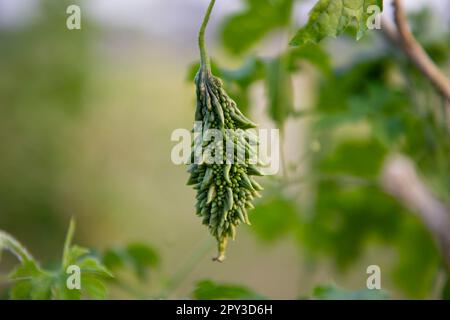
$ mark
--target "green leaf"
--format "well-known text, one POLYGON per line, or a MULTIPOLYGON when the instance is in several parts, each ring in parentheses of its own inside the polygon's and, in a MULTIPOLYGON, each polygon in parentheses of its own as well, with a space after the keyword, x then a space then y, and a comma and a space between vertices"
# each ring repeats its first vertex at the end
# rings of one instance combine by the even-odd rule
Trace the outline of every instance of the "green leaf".
POLYGON ((81 258, 89 254, 90 250, 76 245, 75 245, 68 248, 66 253, 65 256, 65 260, 64 267, 66 268, 70 265, 75 264, 81 258))
POLYGON ((10 294, 11 299, 33 299, 37 300, 48 299, 51 297, 51 286, 54 280, 51 274, 41 270, 33 261, 26 261, 15 269, 9 276, 13 283, 10 294))
POLYGON ((381 300, 388 299, 388 295, 384 291, 375 289, 371 290, 366 288, 353 291, 351 291, 339 288, 333 285, 325 285, 316 287, 313 292, 313 298, 323 300, 381 300))
POLYGON ((111 272, 96 258, 92 257, 87 257, 78 262, 77 264, 80 268, 82 274, 97 275, 95 276, 106 278, 112 278, 113 276, 111 272))
POLYGON ((94 299, 99 300, 103 300, 107 298, 107 289, 104 283, 99 278, 84 274, 81 278, 82 287, 82 291, 86 293, 86 295, 94 299))
POLYGON ((132 243, 127 246, 126 251, 131 260, 132 263, 138 276, 142 279, 146 278, 148 269, 151 267, 157 267, 159 264, 159 257, 155 250, 154 250, 145 244, 139 243, 132 243))
POLYGON ((378 6, 382 11, 383 5, 383 0, 319 0, 310 13, 307 24, 298 31, 289 44, 296 46, 312 43, 314 44, 329 36, 335 37, 344 32, 349 26, 355 26, 357 30, 357 39, 361 38, 367 30, 367 21, 371 14, 368 13, 368 8, 373 5, 378 6))
POLYGON ((239 54, 244 52, 250 48, 269 33, 281 27, 289 25, 293 4, 293 0, 245 0, 246 5, 244 10, 235 14, 230 16, 225 22, 222 28, 222 40, 224 47, 234 54, 239 54))
POLYGON ((31 281, 21 281, 16 283, 12 286, 12 287, 9 293, 9 298, 13 300, 22 300, 31 299, 31 293, 33 285, 31 281))
POLYGON ((193 293, 193 298, 200 300, 232 299, 246 299, 257 300, 266 299, 261 295, 257 294, 251 290, 245 287, 241 286, 225 284, 219 284, 209 280, 203 280, 198 282, 195 289, 193 293))
MULTIPOLYGON (((66 277, 62 274, 60 279, 57 283, 56 282, 52 288, 52 299, 63 300, 79 300, 83 298, 82 290, 74 289, 69 290, 66 285, 66 277)), ((83 279, 82 281, 83 276, 81 276, 81 285, 83 289, 83 279)))
POLYGON ((54 279, 50 276, 43 276, 35 278, 32 281, 32 287, 31 294, 30 298, 33 300, 47 300, 51 299, 52 295, 52 286, 54 282, 54 279))
POLYGON ((127 258, 124 254, 122 250, 117 248, 112 248, 105 251, 102 256, 102 261, 105 266, 109 269, 112 270, 118 268, 124 267, 127 262, 127 258))

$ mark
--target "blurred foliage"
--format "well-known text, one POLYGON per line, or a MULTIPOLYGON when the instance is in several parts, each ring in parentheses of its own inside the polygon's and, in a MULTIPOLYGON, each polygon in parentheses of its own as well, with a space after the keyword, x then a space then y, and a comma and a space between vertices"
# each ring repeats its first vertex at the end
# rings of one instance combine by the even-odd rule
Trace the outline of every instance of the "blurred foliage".
MULTIPOLYGON (((193 293, 193 298, 203 300, 232 299, 244 299, 248 300, 257 299, 268 299, 265 297, 258 294, 246 287, 238 285, 216 283, 210 280, 203 280, 198 282, 193 293)), ((325 285, 315 287, 311 295, 306 297, 301 297, 301 299, 330 300, 384 300, 389 298, 388 294, 381 290, 360 289, 352 291, 343 289, 333 285, 325 285)))
POLYGON ((258 237, 266 242, 273 242, 290 233, 295 234, 300 222, 297 207, 295 203, 281 194, 282 195, 275 193, 264 198, 251 213, 252 221, 252 229, 258 236, 258 237))
MULTIPOLYGON (((299 246, 306 249, 311 257, 331 257, 340 271, 344 271, 357 262, 370 244, 379 243, 392 247, 398 257, 392 265, 391 275, 398 288, 410 297, 422 298, 430 294, 441 265, 439 254, 429 233, 410 212, 380 188, 378 179, 385 157, 392 152, 403 152, 414 160, 431 189, 442 199, 450 202, 450 147, 449 131, 441 113, 437 115, 435 105, 443 104, 422 75, 393 48, 380 47, 372 33, 364 40, 377 48, 370 56, 362 54, 344 64, 331 66, 327 52, 333 43, 315 45, 326 36, 335 36, 355 27, 358 39, 365 33, 365 16, 351 17, 348 10, 332 10, 337 6, 344 6, 343 2, 318 1, 312 12, 308 22, 296 35, 291 44, 302 45, 275 56, 260 58, 267 67, 253 81, 265 80, 268 114, 281 129, 288 118, 311 115, 312 129, 310 135, 322 142, 322 152, 312 154, 307 176, 301 178, 314 192, 313 203, 303 204, 279 191, 278 186, 266 191, 265 196, 252 214, 252 229, 259 238, 267 242, 274 241, 287 234, 295 234, 299 246), (292 73, 305 72, 301 67, 301 60, 306 60, 320 71, 316 101, 306 114, 296 110, 292 103, 292 73), (345 128, 350 134, 338 134, 345 128)), ((420 30, 427 51, 438 64, 445 65, 449 60, 449 36, 429 40, 429 15, 424 11, 412 17, 413 30, 420 30)), ((241 37, 230 37, 229 26, 235 24, 235 18, 248 14, 246 8, 226 20, 222 34, 224 48, 234 53, 241 53, 248 49, 244 46, 239 47, 241 37)), ((355 8, 362 8, 361 0, 344 4, 355 8)), ((280 29, 278 24, 259 34, 266 36, 272 31, 280 29)), ((284 17, 284 27, 288 34, 291 17, 284 17)), ((327 288, 320 291, 333 297, 336 290, 327 288)), ((358 51, 358 44, 347 44, 349 51, 358 51)), ((274 10, 270 20, 279 21, 279 14, 274 10)), ((381 5, 380 1, 363 3, 381 5)), ((295 182, 295 177, 287 178, 295 182)), ((265 39, 256 37, 261 42, 265 39)))
MULTIPOLYGON (((347 10, 332 10, 345 2, 321 0, 316 3, 306 25, 300 28, 292 43, 299 45, 271 55, 259 56, 258 49, 280 34, 291 36, 294 6, 301 1, 287 0, 243 0, 243 8, 226 17, 219 32, 223 48, 241 62, 237 68, 226 68, 213 59, 213 73, 223 79, 227 90, 245 114, 255 105, 250 97, 253 86, 264 86, 267 115, 281 130, 289 122, 296 126, 307 122, 306 137, 320 142, 321 151, 308 154, 307 160, 295 164, 302 173, 286 168, 286 177, 275 177, 251 216, 252 232, 267 245, 285 238, 293 240, 309 261, 332 261, 338 272, 345 273, 358 264, 369 249, 380 245, 394 257, 386 270, 398 290, 406 297, 429 298, 433 291, 441 291, 443 299, 449 299, 449 277, 441 290, 433 290, 443 266, 441 257, 428 231, 408 209, 381 189, 378 176, 386 158, 390 153, 401 152, 412 158, 429 188, 444 202, 450 203, 450 131, 445 121, 443 102, 427 81, 399 51, 384 41, 379 31, 365 32, 365 14, 352 18, 347 10), (314 83, 311 102, 307 110, 299 110, 293 100, 297 89, 292 79, 300 73, 314 83), (365 33, 364 43, 335 40, 319 43, 321 39, 343 33, 360 36, 365 33), (305 190, 308 200, 291 192, 292 186, 305 190)), ((57 214, 61 169, 71 154, 66 145, 66 129, 83 110, 89 87, 88 71, 92 29, 83 24, 83 32, 70 32, 63 28, 54 28, 55 24, 65 25, 67 1, 41 0, 40 14, 20 29, 0 29, 0 142, 0 226, 25 237, 29 233, 47 235, 39 238, 43 247, 52 248, 64 231, 57 214)), ((159 252, 143 243, 132 243, 107 249, 96 255, 85 249, 70 245, 65 248, 63 261, 58 268, 43 268, 33 260, 26 261, 11 274, 14 282, 10 291, 12 298, 104 298, 109 285, 127 290, 121 275, 129 271, 141 282, 162 265, 159 252), (86 273, 84 292, 67 292, 64 285, 65 267, 69 262, 79 264, 86 273), (117 276, 112 279, 109 270, 117 276)), ((448 67, 450 59, 450 38, 447 29, 438 34, 431 30, 431 12, 424 10, 413 15, 410 20, 413 30, 433 60, 442 68, 448 67)), ((196 299, 261 299, 265 297, 242 285, 224 284, 204 279, 196 284, 192 297, 196 299)), ((316 286, 312 299, 386 299, 385 292, 365 290, 348 291, 332 285, 316 286)), ((346 5, 359 9, 362 4, 381 4, 379 0, 367 1, 345 1, 346 5)), ((199 64, 189 67, 188 79, 192 83, 199 64)), ((149 297, 139 292, 138 297, 149 297)))
POLYGON ((148 277, 148 273, 150 269, 158 267, 160 263, 160 259, 158 253, 152 248, 145 244, 136 242, 137 243, 131 243, 124 247, 111 248, 102 253, 102 262, 111 270, 116 270, 120 268, 131 267, 136 275, 141 280, 146 280, 148 277))
POLYGON ((84 101, 88 86, 89 50, 90 36, 88 19, 83 20, 83 32, 69 31, 66 27, 66 7, 75 1, 62 1, 42 0, 37 3, 36 14, 26 24, 13 28, 0 28, 0 37, 0 128, 0 225, 25 239, 29 234, 47 234, 35 240, 34 244, 56 249, 54 245, 64 234, 64 225, 60 219, 58 204, 61 170, 70 159, 71 151, 67 144, 67 130, 74 119, 83 111, 84 101))
POLYGON ((289 26, 294 0, 244 0, 245 8, 241 11, 229 16, 223 25, 221 34, 224 47, 230 52, 234 54, 241 54, 248 50, 271 32, 279 28, 289 26))
POLYGON ((209 280, 204 280, 197 283, 196 287, 193 293, 193 298, 203 300, 231 299, 246 299, 253 300, 264 299, 264 297, 243 286, 224 284, 219 284, 209 280))

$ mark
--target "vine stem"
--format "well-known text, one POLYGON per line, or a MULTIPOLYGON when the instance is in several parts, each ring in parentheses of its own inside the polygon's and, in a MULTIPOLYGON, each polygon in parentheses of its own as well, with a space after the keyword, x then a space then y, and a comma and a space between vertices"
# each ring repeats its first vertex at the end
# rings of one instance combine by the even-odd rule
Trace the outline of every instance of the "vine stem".
POLYGON ((76 227, 74 219, 72 218, 70 222, 69 227, 65 241, 64 245, 63 256, 63 264, 65 270, 68 267, 69 263, 69 254, 72 241, 74 236, 75 228, 76 227))
POLYGON ((211 0, 206 12, 201 26, 199 31, 198 38, 200 52, 201 60, 201 68, 204 70, 210 71, 211 68, 209 56, 208 56, 206 47, 205 42, 205 31, 208 24, 211 13, 216 1, 217 0, 211 0))
POLYGON ((13 237, 7 233, 3 231, 0 230, 0 254, 3 249, 8 250, 15 255, 20 262, 34 261, 34 258, 32 256, 22 244, 13 237))
MULTIPOLYGON (((383 23, 383 30, 390 41, 401 49, 415 66, 431 83, 438 92, 444 97, 447 102, 450 102, 450 81, 442 71, 437 67, 420 44, 415 38, 410 29, 407 20, 405 11, 401 0, 392 0, 392 4, 394 9, 394 20, 396 28, 393 27, 384 20, 383 23)), ((450 109, 450 105, 446 106, 450 109)))

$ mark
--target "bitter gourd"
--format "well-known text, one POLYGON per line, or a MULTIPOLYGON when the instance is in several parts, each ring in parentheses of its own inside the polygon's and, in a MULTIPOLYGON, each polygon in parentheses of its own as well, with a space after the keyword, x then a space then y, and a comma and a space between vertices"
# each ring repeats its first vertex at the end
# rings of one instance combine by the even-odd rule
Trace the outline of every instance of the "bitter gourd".
POLYGON ((199 161, 195 161, 195 149, 191 155, 191 163, 188 169, 190 176, 188 183, 197 191, 196 214, 202 218, 203 224, 208 226, 211 234, 218 240, 218 255, 214 260, 223 261, 228 240, 235 238, 237 226, 242 223, 249 224, 248 210, 254 207, 251 201, 256 197, 260 197, 261 186, 252 177, 262 175, 258 168, 255 146, 255 135, 246 135, 246 130, 257 126, 242 113, 236 104, 225 91, 223 83, 219 78, 212 75, 209 58, 206 52, 204 41, 204 34, 215 0, 212 0, 209 6, 199 33, 199 42, 201 57, 201 66, 195 78, 197 102, 195 117, 196 123, 201 123, 202 133, 202 149, 199 161), (212 128, 221 133, 220 139, 203 139, 212 128), (209 147, 215 147, 209 156, 214 156, 216 161, 210 160, 205 150, 209 147))

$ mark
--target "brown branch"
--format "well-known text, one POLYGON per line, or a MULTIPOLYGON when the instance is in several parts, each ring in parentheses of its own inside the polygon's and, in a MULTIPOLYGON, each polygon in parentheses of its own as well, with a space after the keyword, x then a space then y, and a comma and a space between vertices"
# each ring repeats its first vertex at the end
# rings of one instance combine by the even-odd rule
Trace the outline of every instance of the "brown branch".
POLYGON ((394 18, 397 30, 397 33, 388 24, 384 24, 383 29, 385 30, 385 34, 401 48, 411 61, 432 84, 439 93, 448 101, 450 101, 450 81, 435 64, 422 47, 414 37, 409 28, 404 10, 400 0, 393 0, 394 14, 394 18))
POLYGON ((412 161, 408 157, 397 155, 388 159, 383 169, 381 182, 384 189, 389 193, 395 197, 419 217, 432 235, 438 245, 446 266, 448 272, 450 272, 450 208, 441 202, 432 194, 421 180, 417 173, 412 161))

